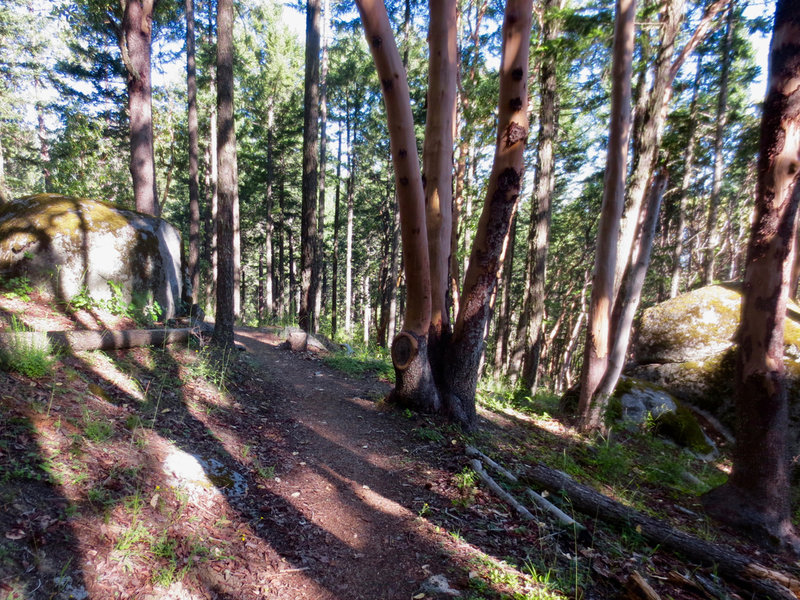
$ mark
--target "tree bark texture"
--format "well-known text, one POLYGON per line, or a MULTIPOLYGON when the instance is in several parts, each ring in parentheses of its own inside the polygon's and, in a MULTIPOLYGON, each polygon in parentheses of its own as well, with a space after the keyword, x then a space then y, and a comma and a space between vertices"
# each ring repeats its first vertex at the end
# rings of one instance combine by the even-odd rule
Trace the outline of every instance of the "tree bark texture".
POLYGON ((132 178, 135 205, 137 211, 154 216, 160 215, 156 186, 152 115, 151 46, 154 0, 126 0, 122 23, 122 33, 119 43, 127 74, 128 103, 130 128, 130 170, 132 178))
POLYGON ((274 136, 273 132, 274 122, 274 106, 272 102, 268 110, 267 153, 267 179, 264 210, 265 214, 265 232, 264 247, 266 276, 264 287, 264 308, 268 319, 273 319, 275 315, 274 260, 273 242, 274 234, 274 201, 273 197, 274 183, 274 136))
POLYGON ((319 90, 320 14, 320 0, 307 0, 306 15, 306 32, 303 153, 300 281, 301 285, 301 294, 298 316, 299 325, 305 332, 313 332, 315 328, 314 305, 317 291, 319 276, 317 259, 318 245, 318 231, 317 214, 319 190, 318 186, 319 90))
POLYGON ((217 58, 218 164, 218 187, 219 205, 216 224, 218 252, 217 301, 213 341, 220 346, 232 346, 235 310, 234 259, 234 206, 238 191, 238 183, 236 159, 236 141, 234 123, 233 98, 234 83, 233 74, 233 0, 218 0, 217 11, 217 58))
POLYGON ((447 299, 448 294, 452 223, 453 147, 456 107, 458 52, 457 39, 457 0, 440 0, 430 4, 429 41, 429 63, 427 101, 428 107, 422 161, 423 174, 422 178, 425 197, 428 254, 430 267, 431 315, 429 339, 429 355, 434 364, 434 372, 438 371, 436 366, 440 361, 439 355, 450 332, 450 322, 447 299))
POLYGON ((613 342, 606 371, 597 393, 603 397, 610 397, 615 388, 623 369, 631 335, 634 317, 640 301, 641 294, 648 268, 662 200, 668 181, 668 174, 664 168, 657 175, 650 188, 638 242, 635 246, 631 265, 623 279, 622 287, 616 301, 612 320, 616 333, 613 342))
POLYGON ((331 337, 335 340, 338 327, 338 304, 339 266, 339 232, 341 184, 342 144, 342 131, 340 126, 338 133, 337 165, 336 170, 336 183, 333 226, 332 255, 332 274, 331 297, 331 337))
POLYGON ((348 143, 348 162, 347 199, 346 246, 345 279, 345 331, 349 336, 352 331, 352 295, 353 285, 352 264, 354 213, 355 176, 356 162, 352 144, 355 138, 355 118, 351 138, 351 131, 349 113, 346 118, 346 124, 348 143))
POLYGON ((200 287, 199 254, 200 238, 199 179, 199 151, 195 44, 194 0, 185 1, 187 35, 186 39, 187 51, 187 87, 189 159, 189 204, 190 212, 188 270, 192 288, 192 303, 199 303, 200 287))
POLYGON ((559 35, 559 23, 557 13, 561 7, 561 0, 546 0, 544 7, 542 42, 545 47, 540 68, 540 91, 539 130, 537 144, 537 162, 530 228, 528 236, 528 251, 525 293, 517 334, 517 346, 512 363, 516 362, 521 375, 520 385, 528 390, 533 390, 542 346, 542 325, 544 314, 546 293, 545 289, 546 263, 549 243, 552 202, 555 186, 555 156, 554 149, 557 133, 558 122, 557 69, 558 57, 553 43, 559 35))
POLYGON ((155 346, 176 343, 183 343, 187 342, 192 332, 192 328, 169 329, 162 328, 142 330, 89 330, 14 332, 0 332, 0 348, 11 349, 21 344, 27 347, 46 349, 49 345, 72 352, 98 350, 114 350, 153 345, 155 346))
MULTIPOLYGON (((325 252, 324 233, 326 190, 327 146, 327 95, 328 57, 328 34, 330 18, 330 8, 328 0, 323 0, 322 11, 322 41, 319 88, 319 127, 320 131, 319 142, 319 169, 318 184, 319 196, 317 216, 317 238, 316 269, 317 277, 323 277, 323 282, 327 283, 324 277, 325 252)), ((318 330, 322 312, 323 296, 327 293, 326 286, 317 283, 314 303, 315 331, 318 330)))
POLYGON ((732 475, 726 484, 705 496, 705 507, 715 516, 752 535, 764 545, 789 546, 800 552, 800 545, 791 524, 789 459, 787 445, 788 402, 784 368, 784 329, 798 205, 800 201, 800 87, 796 84, 800 78, 800 5, 790 0, 778 0, 770 56, 768 88, 762 116, 755 215, 746 260, 740 327, 738 333, 736 409, 737 423, 732 475))
POLYGON ((610 348, 610 318, 614 299, 615 273, 618 258, 617 247, 624 197, 631 113, 631 81, 634 43, 636 0, 618 0, 615 26, 612 73, 611 117, 603 196, 592 290, 588 315, 589 320, 581 379, 579 409, 580 429, 587 431, 600 429, 603 424, 605 402, 597 400, 595 392, 605 372, 610 348))
POLYGON ((427 338, 431 320, 431 288, 424 193, 414 130, 414 124, 405 69, 394 40, 392 28, 382 0, 357 0, 357 4, 367 39, 381 84, 383 98, 386 108, 401 224, 401 234, 404 252, 407 294, 406 308, 403 330, 392 343, 392 356, 397 381, 392 397, 397 401, 434 412, 439 409, 439 399, 427 355, 427 338))
POLYGON ((668 0, 664 5, 661 12, 661 29, 660 44, 656 55, 652 86, 643 96, 644 104, 636 116, 636 129, 634 133, 634 144, 635 148, 632 170, 626 198, 618 247, 618 256, 615 271, 615 296, 619 289, 623 274, 628 265, 640 218, 643 200, 651 177, 659 149, 667 113, 662 107, 667 106, 672 94, 671 88, 673 80, 670 76, 675 43, 683 16, 683 2, 679 0, 668 0))
POLYGON ((528 104, 528 61, 532 15, 532 0, 508 0, 503 22, 498 109, 498 130, 493 165, 487 187, 487 193, 475 236, 462 290, 460 310, 454 327, 452 345, 448 352, 445 376, 447 386, 446 405, 450 417, 469 428, 474 425, 476 413, 475 398, 479 366, 484 347, 486 326, 490 311, 489 306, 502 262, 501 257, 522 186, 523 166, 523 153, 528 132, 527 108, 528 104))

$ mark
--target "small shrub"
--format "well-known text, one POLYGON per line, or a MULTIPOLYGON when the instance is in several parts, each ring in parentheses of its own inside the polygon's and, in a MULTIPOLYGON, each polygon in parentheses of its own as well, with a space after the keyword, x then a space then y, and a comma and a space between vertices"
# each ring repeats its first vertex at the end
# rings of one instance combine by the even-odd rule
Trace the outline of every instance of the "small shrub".
POLYGON ((68 307, 73 310, 90 310, 98 304, 91 295, 87 286, 82 286, 79 292, 71 298, 68 303, 68 307))

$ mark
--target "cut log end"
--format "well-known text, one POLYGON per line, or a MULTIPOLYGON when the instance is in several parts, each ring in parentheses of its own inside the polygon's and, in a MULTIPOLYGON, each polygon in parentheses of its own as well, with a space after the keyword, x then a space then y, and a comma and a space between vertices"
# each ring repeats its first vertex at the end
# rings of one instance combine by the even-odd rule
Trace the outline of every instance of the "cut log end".
POLYGON ((403 331, 396 336, 392 344, 391 351, 392 360, 395 368, 401 371, 407 370, 414 360, 418 353, 419 349, 419 345, 417 340, 414 336, 407 332, 403 331))

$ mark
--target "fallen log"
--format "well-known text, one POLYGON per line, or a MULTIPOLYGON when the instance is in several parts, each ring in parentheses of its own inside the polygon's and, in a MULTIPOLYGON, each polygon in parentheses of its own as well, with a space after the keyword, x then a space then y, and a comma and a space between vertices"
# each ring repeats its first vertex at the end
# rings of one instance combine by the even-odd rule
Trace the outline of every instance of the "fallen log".
MULTIPOLYGON (((542 496, 529 488, 523 491, 531 501, 540 509, 561 525, 565 527, 572 528, 580 535, 585 531, 585 527, 576 521, 542 496)), ((478 459, 480 459, 506 479, 512 483, 518 483, 518 479, 515 475, 474 447, 467 445, 465 451, 468 456, 478 459)))
POLYGON ((486 473, 479 459, 472 459, 471 464, 472 468, 485 484, 500 498, 511 506, 524 519, 533 521, 535 519, 532 513, 515 499, 512 495, 505 490, 490 476, 486 473))
POLYGON ((563 472, 538 464, 527 466, 525 475, 519 478, 525 483, 546 489, 554 493, 564 493, 574 509, 619 527, 633 527, 648 541, 672 552, 679 553, 697 563, 715 567, 720 575, 758 593, 755 597, 773 600, 797 600, 800 596, 800 580, 785 573, 770 569, 745 556, 723 547, 702 540, 669 526, 664 522, 647 516, 625 506, 574 480, 563 472))
POLYGON ((76 330, 41 332, 35 331, 13 332, 0 332, 0 349, 9 350, 20 346, 45 349, 49 346, 72 352, 94 350, 113 350, 152 345, 157 346, 176 343, 186 343, 192 331, 192 328, 168 329, 156 329, 124 330, 76 330))

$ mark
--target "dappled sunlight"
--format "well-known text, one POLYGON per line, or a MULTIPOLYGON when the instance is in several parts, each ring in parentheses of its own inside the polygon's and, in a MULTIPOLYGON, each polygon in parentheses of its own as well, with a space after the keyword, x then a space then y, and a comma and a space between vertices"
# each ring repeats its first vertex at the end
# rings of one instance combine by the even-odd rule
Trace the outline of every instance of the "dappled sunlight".
POLYGON ((76 353, 91 369, 93 373, 118 389, 128 397, 141 403, 146 401, 140 382, 121 370, 109 356, 109 355, 101 351, 88 351, 76 353))

